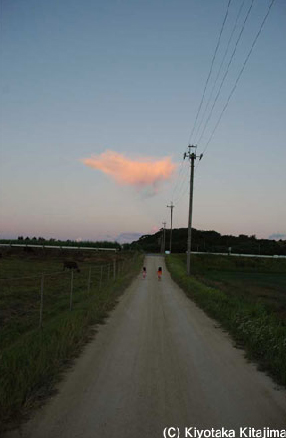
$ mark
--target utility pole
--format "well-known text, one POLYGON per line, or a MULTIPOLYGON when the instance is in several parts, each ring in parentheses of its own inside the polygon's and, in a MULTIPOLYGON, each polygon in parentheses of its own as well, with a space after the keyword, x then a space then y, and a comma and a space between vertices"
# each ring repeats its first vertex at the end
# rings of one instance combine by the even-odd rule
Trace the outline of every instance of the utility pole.
MULTIPOLYGON (((191 271, 190 267, 191 245, 191 230, 192 224, 193 202, 193 195, 194 173, 194 166, 195 160, 197 157, 196 153, 191 151, 192 148, 196 149, 197 146, 191 145, 188 146, 189 150, 188 153, 184 153, 184 159, 187 157, 190 161, 191 165, 190 180, 190 186, 189 207, 188 229, 187 255, 187 274, 190 275, 191 271)), ((203 156, 203 154, 202 153, 199 157, 200 161, 203 156)))
POLYGON ((165 251, 165 230, 166 222, 161 223, 164 225, 164 228, 162 228, 162 240, 161 251, 164 255, 165 251))
POLYGON ((172 201, 171 204, 172 205, 167 205, 167 207, 171 209, 171 223, 170 238, 170 252, 171 254, 172 240, 172 224, 173 210, 174 206, 172 201))

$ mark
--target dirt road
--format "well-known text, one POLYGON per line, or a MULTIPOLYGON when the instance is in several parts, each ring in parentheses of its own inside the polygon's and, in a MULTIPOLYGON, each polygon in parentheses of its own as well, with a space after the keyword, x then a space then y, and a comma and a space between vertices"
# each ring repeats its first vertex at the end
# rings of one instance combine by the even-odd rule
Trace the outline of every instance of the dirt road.
POLYGON ((280 428, 286 428, 286 391, 280 389, 266 376, 256 370, 255 366, 246 362, 242 351, 234 348, 228 335, 191 302, 171 279, 165 268, 163 259, 155 256, 146 257, 147 276, 144 280, 140 275, 127 290, 105 325, 100 327, 96 338, 89 344, 59 387, 59 392, 22 430, 13 433, 8 437, 44 438, 158 438, 163 436, 163 429, 168 426, 179 427, 183 437, 185 427, 238 429, 245 426, 280 428), (158 266, 163 266, 163 277, 161 281, 157 280, 156 271, 158 266))

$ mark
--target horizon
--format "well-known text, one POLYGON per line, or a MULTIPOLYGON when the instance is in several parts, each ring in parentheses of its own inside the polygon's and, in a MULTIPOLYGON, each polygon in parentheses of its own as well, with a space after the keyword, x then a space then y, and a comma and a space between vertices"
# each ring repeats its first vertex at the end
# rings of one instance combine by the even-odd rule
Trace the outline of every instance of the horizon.
MULTIPOLYGON (((20 240, 27 240, 25 239, 33 240, 34 238, 37 240, 42 239, 48 242, 52 240, 55 241, 70 241, 80 243, 88 242, 95 243, 104 242, 117 243, 121 244, 134 242, 138 240, 144 236, 151 236, 156 234, 162 232, 162 229, 148 233, 122 233, 115 237, 108 235, 99 240, 90 238, 84 239, 79 238, 75 239, 69 238, 64 239, 59 237, 53 237, 37 236, 33 235, 33 237, 27 236, 23 236, 19 235, 16 237, 1 237, 0 235, 0 240, 20 240), (137 236, 137 239, 134 238, 137 236)), ((286 241, 286 235, 279 234, 275 234, 271 235, 267 238, 260 238, 255 235, 247 235, 243 233, 235 234, 228 234, 220 233, 213 229, 206 230, 198 229, 192 226, 192 230, 194 229, 201 232, 215 232, 223 236, 228 236, 235 237, 246 236, 248 239, 254 236, 256 240, 267 240, 282 241, 286 241)), ((187 227, 181 227, 179 228, 174 228, 171 230, 187 229, 187 227)), ((170 231, 170 228, 166 228, 166 231, 170 231)))

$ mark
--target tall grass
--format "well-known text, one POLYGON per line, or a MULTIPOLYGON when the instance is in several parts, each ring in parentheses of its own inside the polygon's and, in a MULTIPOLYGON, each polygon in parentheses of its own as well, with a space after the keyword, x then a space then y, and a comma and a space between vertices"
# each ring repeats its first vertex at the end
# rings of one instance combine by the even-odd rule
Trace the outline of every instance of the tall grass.
POLYGON ((284 321, 276 317, 262 302, 247 300, 241 295, 228 294, 214 287, 210 287, 187 275, 185 261, 183 257, 173 255, 166 258, 166 265, 171 274, 172 278, 179 284, 189 297, 192 299, 208 314, 219 321, 223 327, 227 329, 239 345, 243 345, 246 351, 247 357, 254 360, 258 363, 260 368, 271 374, 277 382, 286 386, 286 326, 284 321))
POLYGON ((105 280, 100 289, 97 285, 91 288, 90 294, 78 294, 72 311, 59 307, 50 314, 46 319, 42 330, 35 328, 26 331, 20 336, 9 346, 3 341, 3 346, 0 358, 0 424, 0 431, 6 429, 11 421, 20 420, 38 400, 50 392, 65 366, 71 359, 78 355, 82 347, 93 334, 95 324, 101 323, 116 303, 117 299, 141 268, 142 262, 142 256, 137 254, 134 258, 130 258, 124 269, 116 279, 105 280))

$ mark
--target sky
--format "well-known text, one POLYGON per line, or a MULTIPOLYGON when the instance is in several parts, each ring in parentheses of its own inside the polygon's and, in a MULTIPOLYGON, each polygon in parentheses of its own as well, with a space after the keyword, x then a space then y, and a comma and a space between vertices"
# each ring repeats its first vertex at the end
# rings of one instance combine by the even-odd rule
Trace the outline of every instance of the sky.
POLYGON ((197 155, 205 151, 202 160, 196 159, 194 190, 193 227, 203 230, 215 230, 223 234, 246 234, 264 238, 277 235, 286 238, 286 72, 285 44, 286 38, 286 4, 284 0, 276 0, 249 57, 249 52, 270 4, 270 0, 141 0, 49 0, 1 0, 1 72, 0 219, 0 238, 16 238, 20 236, 86 240, 127 239, 158 231, 164 222, 170 228, 170 202, 174 203, 173 228, 187 227, 188 218, 190 162, 182 159, 190 144, 197 145, 197 155), (212 137, 213 131, 226 104, 225 110, 212 137), (237 79, 238 83, 227 105, 228 99, 237 79), (238 79, 245 60, 245 68, 238 79))

